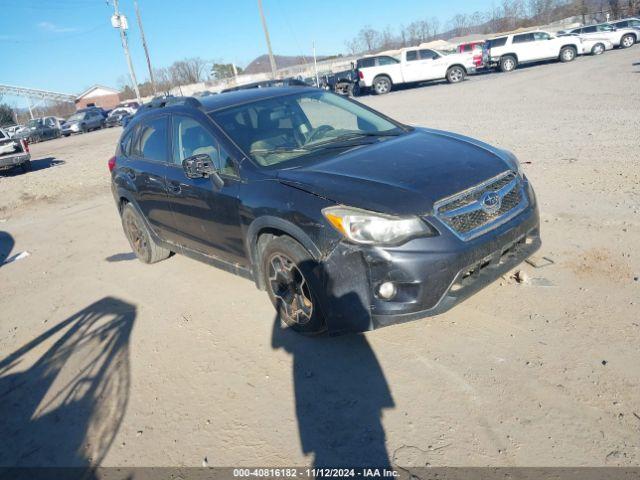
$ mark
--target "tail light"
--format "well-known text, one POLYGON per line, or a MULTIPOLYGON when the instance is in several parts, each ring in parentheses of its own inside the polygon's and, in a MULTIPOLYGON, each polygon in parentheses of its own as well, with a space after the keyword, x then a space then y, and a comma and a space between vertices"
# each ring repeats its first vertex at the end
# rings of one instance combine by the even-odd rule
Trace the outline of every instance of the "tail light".
POLYGON ((358 71, 358 76, 360 79, 364 79, 364 76, 362 71, 358 71))
POLYGON ((25 139, 21 139, 20 141, 24 152, 27 153, 29 153, 29 145, 27 140, 25 139))
POLYGON ((114 169, 116 165, 116 157, 114 156, 108 160, 108 167, 110 172, 112 172, 114 169))

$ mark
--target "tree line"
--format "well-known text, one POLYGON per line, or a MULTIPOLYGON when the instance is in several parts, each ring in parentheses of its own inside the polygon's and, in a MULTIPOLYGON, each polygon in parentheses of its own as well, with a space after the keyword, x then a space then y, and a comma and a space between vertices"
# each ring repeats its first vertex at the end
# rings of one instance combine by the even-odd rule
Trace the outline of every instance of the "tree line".
POLYGON ((345 45, 348 52, 353 55, 407 47, 438 39, 446 39, 473 34, 487 34, 504 32, 520 28, 546 24, 571 17, 582 17, 582 23, 587 23, 587 19, 596 16, 603 22, 609 13, 609 20, 640 14, 640 0, 503 0, 486 11, 476 11, 470 14, 456 14, 443 24, 435 17, 416 20, 395 30, 388 26, 380 31, 368 26, 363 27, 354 38, 346 41, 345 45))
MULTIPOLYGON (((177 87, 198 83, 211 79, 219 80, 234 77, 233 66, 231 63, 225 63, 214 61, 207 61, 199 57, 192 57, 176 61, 168 67, 153 69, 156 88, 155 94, 159 95, 164 94, 169 94, 171 90, 177 87)), ((135 92, 128 77, 122 76, 119 81, 121 92, 121 96, 122 100, 135 98, 135 92)), ((153 87, 150 80, 137 84, 142 97, 150 96, 154 95, 153 87)), ((242 73, 243 68, 236 66, 236 70, 238 74, 242 73)))

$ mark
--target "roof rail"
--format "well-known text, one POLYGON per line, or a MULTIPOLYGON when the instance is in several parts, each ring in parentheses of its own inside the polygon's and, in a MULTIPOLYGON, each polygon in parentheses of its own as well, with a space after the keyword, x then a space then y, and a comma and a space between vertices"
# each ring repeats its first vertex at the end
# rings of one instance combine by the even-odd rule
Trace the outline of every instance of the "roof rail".
POLYGON ((202 108, 202 103, 194 97, 180 96, 167 95, 165 96, 154 97, 150 102, 143 104, 141 108, 147 109, 158 108, 162 108, 167 106, 176 105, 183 105, 192 107, 197 108, 202 108))

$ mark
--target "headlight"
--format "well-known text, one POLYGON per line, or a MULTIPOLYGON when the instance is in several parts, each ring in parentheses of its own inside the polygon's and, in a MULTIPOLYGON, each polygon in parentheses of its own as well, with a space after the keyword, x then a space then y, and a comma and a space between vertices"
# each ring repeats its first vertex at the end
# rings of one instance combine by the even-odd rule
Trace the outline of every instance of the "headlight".
POLYGON ((335 206, 323 209, 322 213, 333 227, 350 241, 361 244, 397 244, 417 236, 430 236, 436 233, 423 221, 417 217, 399 217, 343 206, 335 206))

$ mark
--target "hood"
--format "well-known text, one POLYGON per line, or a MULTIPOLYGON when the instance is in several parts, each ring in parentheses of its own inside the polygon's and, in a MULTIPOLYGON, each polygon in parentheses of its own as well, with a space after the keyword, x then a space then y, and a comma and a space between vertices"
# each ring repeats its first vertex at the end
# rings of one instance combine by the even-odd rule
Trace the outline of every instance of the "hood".
POLYGON ((436 201, 476 185, 513 167, 506 152, 470 138, 447 132, 421 128, 401 136, 383 140, 376 144, 360 147, 308 166, 279 171, 277 175, 280 182, 326 198, 337 203, 384 213, 400 215, 426 214, 431 212, 436 201))

